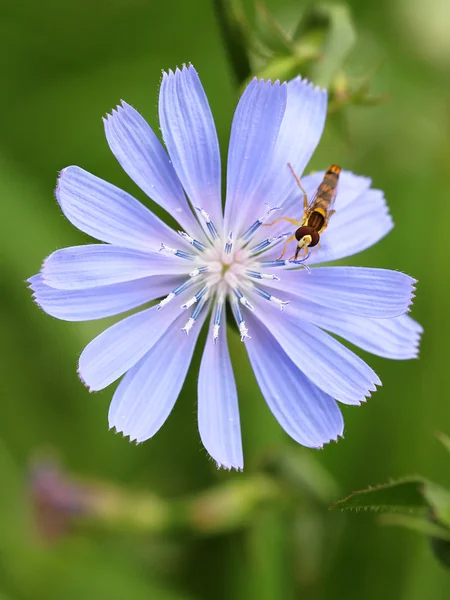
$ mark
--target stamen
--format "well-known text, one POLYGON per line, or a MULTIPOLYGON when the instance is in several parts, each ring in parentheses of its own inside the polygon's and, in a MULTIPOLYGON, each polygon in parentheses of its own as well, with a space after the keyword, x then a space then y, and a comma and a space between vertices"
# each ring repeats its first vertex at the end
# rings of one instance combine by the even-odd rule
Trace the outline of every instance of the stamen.
POLYGON ((209 271, 209 267, 208 266, 204 266, 204 267, 197 268, 191 272, 189 274, 190 277, 196 277, 201 274, 205 273, 209 271))
POLYGON ((237 299, 233 299, 231 304, 234 315, 238 323, 239 330, 241 337, 241 341, 243 342, 247 339, 252 339, 248 334, 248 330, 245 324, 239 302, 237 299))
POLYGON ((188 335, 190 330, 191 330, 197 319, 207 300, 209 294, 205 294, 201 299, 197 306, 195 308, 191 316, 182 329, 182 331, 185 331, 186 335, 188 335))
POLYGON ((289 260, 277 260, 273 261, 261 261, 259 264, 261 268, 267 268, 282 267, 287 266, 291 263, 290 262, 289 260))
POLYGON ((250 254, 252 255, 256 254, 265 249, 273 243, 277 243, 282 240, 286 238, 291 236, 292 234, 290 231, 289 233, 285 233, 271 238, 266 239, 250 250, 250 254))
POLYGON ((195 323, 195 321, 191 316, 182 329, 181 327, 181 331, 185 331, 185 332, 187 336, 195 323))
POLYGON ((157 310, 160 310, 178 295, 192 285, 194 283, 190 280, 188 280, 182 284, 170 293, 165 298, 160 301, 157 310))
POLYGON ((247 270, 246 273, 248 276, 257 279, 262 279, 279 281, 281 279, 280 278, 272 274, 268 274, 262 273, 255 271, 247 270))
POLYGON ((218 238, 218 234, 216 228, 214 224, 211 220, 209 215, 203 208, 199 207, 195 207, 197 211, 198 210, 205 221, 209 231, 214 240, 218 238))
POLYGON ((259 288, 255 286, 253 288, 259 295, 273 303, 277 304, 280 308, 281 312, 283 312, 286 305, 287 305, 291 302, 289 301, 283 301, 278 298, 259 288))
POLYGON ((269 208, 267 212, 250 226, 247 231, 243 235, 243 240, 247 241, 259 228, 269 216, 271 212, 276 211, 281 209, 281 207, 270 208, 266 202, 266 204, 269 208))
POLYGON ((311 269, 310 268, 307 264, 304 263, 304 260, 309 257, 309 253, 308 255, 305 259, 298 261, 293 260, 285 261, 289 264, 298 265, 305 267, 304 268, 308 273, 309 274, 311 273, 311 269))
POLYGON ((195 239, 194 239, 186 233, 178 230, 178 234, 189 243, 202 252, 204 252, 207 248, 204 244, 195 239))
POLYGON ((186 309, 190 307, 195 303, 199 302, 201 299, 209 289, 209 285, 204 285, 200 290, 200 291, 191 298, 184 304, 183 304, 181 308, 186 309))
POLYGON ((239 288, 235 287, 233 289, 240 303, 242 304, 252 311, 254 310, 254 308, 248 301, 239 288))
POLYGON ((195 256, 191 254, 181 250, 177 250, 173 248, 167 246, 163 243, 161 241, 161 246, 159 252, 164 251, 166 252, 188 260, 194 260, 195 256))
POLYGON ((219 336, 219 331, 221 322, 222 314, 225 302, 225 295, 222 294, 219 298, 216 305, 216 309, 214 321, 213 332, 213 343, 216 344, 219 336))
POLYGON ((226 241, 225 249, 225 253, 228 254, 232 253, 231 252, 232 246, 233 245, 232 238, 232 233, 231 230, 226 241))

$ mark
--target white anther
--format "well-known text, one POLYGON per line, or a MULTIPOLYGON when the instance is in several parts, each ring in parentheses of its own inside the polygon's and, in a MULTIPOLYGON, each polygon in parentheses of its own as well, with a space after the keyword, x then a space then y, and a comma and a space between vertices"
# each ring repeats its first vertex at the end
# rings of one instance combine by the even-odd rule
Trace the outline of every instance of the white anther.
POLYGON ((270 208, 269 204, 265 203, 268 208, 267 212, 259 219, 261 221, 259 222, 264 222, 269 216, 272 213, 270 212, 276 211, 281 209, 281 207, 278 207, 270 208))
POLYGON ((242 343, 245 339, 251 339, 251 338, 248 334, 248 330, 246 326, 244 321, 242 321, 239 325, 239 329, 241 337, 241 338, 242 343))
POLYGON ((177 250, 167 246, 163 243, 161 243, 161 247, 159 251, 163 251, 167 252, 171 254, 175 254, 177 251, 177 250))
POLYGON ((183 332, 184 330, 187 336, 195 323, 195 320, 191 317, 182 329, 183 332))
POLYGON ((270 302, 272 302, 280 307, 280 311, 283 312, 286 305, 287 305, 291 302, 289 301, 283 301, 271 295, 270 302))
POLYGON ((169 303, 174 297, 175 299, 175 295, 172 291, 171 293, 159 302, 158 309, 159 310, 169 303))
POLYGON ((213 327, 213 342, 216 343, 218 338, 219 338, 219 332, 220 326, 219 324, 215 324, 213 327))
POLYGON ((193 245, 194 239, 186 233, 181 231, 178 231, 178 234, 189 243, 193 245))
POLYGON ((204 218, 206 223, 209 223, 211 220, 209 215, 203 208, 197 207, 196 208, 200 213, 203 218, 204 218))
POLYGON ((246 296, 242 296, 239 298, 239 302, 243 305, 249 309, 253 311, 254 309, 253 305, 251 305, 245 297, 246 296))
POLYGON ((187 309, 191 307, 191 306, 197 302, 197 300, 196 296, 193 296, 184 304, 182 306, 183 309, 187 309))

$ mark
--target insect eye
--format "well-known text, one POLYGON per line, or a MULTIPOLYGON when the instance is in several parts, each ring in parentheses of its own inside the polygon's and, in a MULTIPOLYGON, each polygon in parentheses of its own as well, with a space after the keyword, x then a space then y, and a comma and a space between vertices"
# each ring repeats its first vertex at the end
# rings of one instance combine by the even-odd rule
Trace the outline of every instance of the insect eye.
POLYGON ((305 236, 311 236, 311 242, 307 245, 311 248, 317 245, 320 239, 320 234, 311 227, 307 226, 302 226, 296 230, 295 235, 296 239, 300 242, 305 236))
POLYGON ((311 235, 312 239, 310 244, 309 245, 310 249, 311 248, 317 245, 320 239, 320 237, 319 233, 313 230, 312 234, 311 235))
POLYGON ((303 226, 299 228, 298 228, 295 233, 295 237, 299 242, 304 236, 309 235, 312 237, 315 232, 312 228, 312 227, 307 226, 303 226))

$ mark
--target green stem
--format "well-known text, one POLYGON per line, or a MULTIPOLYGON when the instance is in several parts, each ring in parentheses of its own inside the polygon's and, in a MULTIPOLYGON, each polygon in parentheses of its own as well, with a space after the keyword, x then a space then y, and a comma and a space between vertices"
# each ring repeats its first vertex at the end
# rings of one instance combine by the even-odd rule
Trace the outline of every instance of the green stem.
POLYGON ((251 477, 236 479, 217 486, 192 497, 175 501, 168 501, 149 493, 128 493, 119 488, 99 486, 92 488, 85 504, 81 518, 99 526, 115 529, 155 534, 186 531, 207 536, 238 530, 250 524, 254 514, 262 507, 283 502, 283 491, 278 483, 266 476, 256 475, 251 477))
POLYGON ((234 0, 214 0, 214 4, 217 20, 225 46, 234 74, 236 81, 239 86, 250 77, 252 71, 249 56, 247 50, 246 37, 244 31, 245 24, 244 23, 245 16, 241 7, 237 5, 234 0))

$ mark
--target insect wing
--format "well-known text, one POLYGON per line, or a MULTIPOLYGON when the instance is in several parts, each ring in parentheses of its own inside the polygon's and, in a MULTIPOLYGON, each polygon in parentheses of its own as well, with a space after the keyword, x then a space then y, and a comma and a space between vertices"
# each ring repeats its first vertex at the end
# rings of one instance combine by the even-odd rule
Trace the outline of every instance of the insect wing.
POLYGON ((307 214, 309 214, 319 207, 326 210, 326 212, 330 212, 333 207, 336 198, 340 171, 340 167, 333 165, 326 173, 323 179, 308 204, 307 214), (328 178, 329 175, 334 175, 333 180, 328 178))

